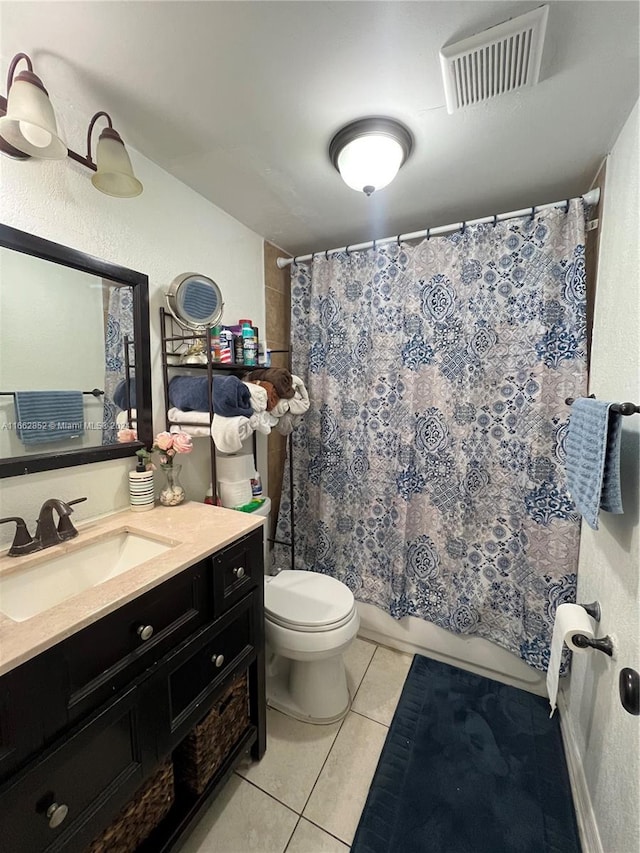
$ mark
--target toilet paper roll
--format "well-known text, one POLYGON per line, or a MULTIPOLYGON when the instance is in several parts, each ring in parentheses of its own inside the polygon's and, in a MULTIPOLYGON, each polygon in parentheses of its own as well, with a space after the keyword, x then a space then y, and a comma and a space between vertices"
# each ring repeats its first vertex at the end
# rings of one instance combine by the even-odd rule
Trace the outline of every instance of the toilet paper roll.
POLYGON ((227 482, 237 482, 241 480, 249 480, 253 478, 255 470, 255 466, 253 454, 239 454, 226 456, 216 455, 216 464, 218 479, 227 482))
POLYGON ((581 605, 569 603, 563 603, 558 606, 554 623, 549 664, 546 681, 551 709, 550 717, 555 712, 560 668, 563 646, 565 645, 577 654, 589 650, 578 648, 572 641, 572 636, 579 633, 594 639, 594 622, 581 605))

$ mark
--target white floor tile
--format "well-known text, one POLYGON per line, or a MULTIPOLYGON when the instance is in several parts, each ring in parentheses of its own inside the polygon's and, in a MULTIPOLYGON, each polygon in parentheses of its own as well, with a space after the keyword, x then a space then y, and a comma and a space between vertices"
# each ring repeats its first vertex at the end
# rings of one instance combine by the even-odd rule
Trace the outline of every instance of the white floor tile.
POLYGON ((267 750, 261 761, 252 763, 248 756, 237 769, 238 773, 297 812, 301 813, 340 727, 340 722, 328 725, 315 725, 295 720, 274 709, 267 709, 267 750))
POLYGON ((390 725, 409 669, 414 655, 412 655, 378 646, 353 703, 352 710, 362 714, 386 726, 390 725))
POLYGON ((376 649, 376 644, 366 640, 357 637, 344 654, 344 659, 347 676, 348 687, 352 700, 359 687, 376 649))
POLYGON ((347 845, 351 844, 387 732, 387 727, 350 711, 346 717, 303 813, 308 819, 344 841, 347 845))
POLYGON ((298 819, 296 814, 240 777, 234 774, 219 794, 181 850, 186 853, 283 853, 290 839, 298 819))
POLYGON ((285 853, 348 853, 349 847, 303 818, 301 818, 299 823, 287 848, 285 853))

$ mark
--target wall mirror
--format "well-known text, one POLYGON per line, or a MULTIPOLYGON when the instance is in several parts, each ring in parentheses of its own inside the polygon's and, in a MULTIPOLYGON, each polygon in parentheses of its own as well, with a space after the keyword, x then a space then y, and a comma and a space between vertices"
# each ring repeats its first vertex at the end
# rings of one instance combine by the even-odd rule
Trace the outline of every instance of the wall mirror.
POLYGON ((149 337, 148 276, 0 224, 0 478, 125 457, 152 443, 151 379, 149 337), (137 430, 138 440, 123 444, 116 441, 119 428, 130 424, 137 430))

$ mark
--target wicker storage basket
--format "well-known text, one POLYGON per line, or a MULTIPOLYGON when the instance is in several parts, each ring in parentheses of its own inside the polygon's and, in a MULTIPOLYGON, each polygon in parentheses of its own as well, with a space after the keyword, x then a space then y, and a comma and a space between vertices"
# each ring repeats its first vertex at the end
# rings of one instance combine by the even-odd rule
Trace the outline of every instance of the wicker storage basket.
POLYGON ((249 725, 247 676, 244 672, 233 684, 202 721, 194 727, 173 753, 176 783, 182 783, 193 793, 200 795, 249 725))
POLYGON ((159 768, 157 772, 144 783, 131 800, 121 811, 111 824, 87 849, 86 853, 133 853, 167 814, 174 801, 174 781, 173 766, 170 760, 166 760, 159 768))

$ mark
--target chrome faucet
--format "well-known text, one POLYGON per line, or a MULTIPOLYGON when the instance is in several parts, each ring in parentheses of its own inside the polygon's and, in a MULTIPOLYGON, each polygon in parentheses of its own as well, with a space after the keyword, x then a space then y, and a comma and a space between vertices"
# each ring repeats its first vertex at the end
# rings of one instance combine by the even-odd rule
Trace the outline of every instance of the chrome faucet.
POLYGON ((73 511, 72 505, 85 501, 87 497, 83 497, 67 502, 54 498, 48 499, 43 504, 40 510, 37 522, 35 536, 31 537, 25 522, 21 517, 8 517, 0 520, 0 524, 6 522, 16 522, 16 533, 11 547, 8 552, 8 556, 20 556, 39 551, 68 540, 78 535, 78 531, 73 525, 69 517, 73 511), (54 508, 59 517, 57 528, 54 520, 54 508))

